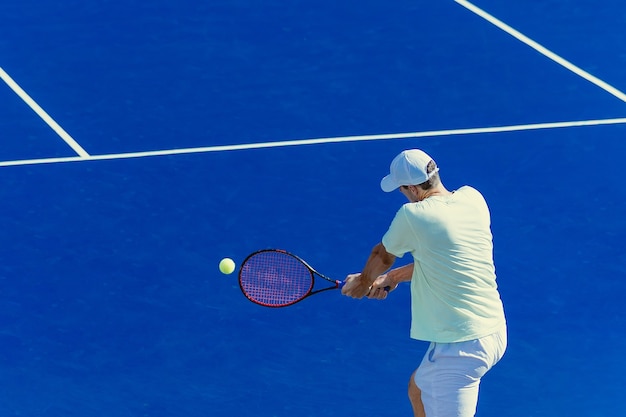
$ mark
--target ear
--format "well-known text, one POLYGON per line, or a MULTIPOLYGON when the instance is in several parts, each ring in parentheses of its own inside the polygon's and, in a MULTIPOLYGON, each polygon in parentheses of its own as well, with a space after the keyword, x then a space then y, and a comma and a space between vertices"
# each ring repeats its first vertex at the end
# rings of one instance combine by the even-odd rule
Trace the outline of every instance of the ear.
POLYGON ((408 188, 407 189, 413 198, 417 198, 417 196, 418 196, 416 187, 414 185, 410 185, 406 187, 408 188))

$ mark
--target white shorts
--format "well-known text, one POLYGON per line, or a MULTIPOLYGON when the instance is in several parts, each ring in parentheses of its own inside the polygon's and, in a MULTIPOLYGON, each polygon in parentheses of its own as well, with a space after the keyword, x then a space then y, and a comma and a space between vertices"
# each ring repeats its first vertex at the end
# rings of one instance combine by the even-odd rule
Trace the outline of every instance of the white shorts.
POLYGON ((479 339, 454 343, 431 343, 419 367, 415 373, 414 380, 417 386, 421 391, 421 396, 425 411, 426 417, 474 417, 476 410, 480 380, 487 371, 500 360, 506 350, 507 342, 506 326, 503 329, 491 335, 479 339))

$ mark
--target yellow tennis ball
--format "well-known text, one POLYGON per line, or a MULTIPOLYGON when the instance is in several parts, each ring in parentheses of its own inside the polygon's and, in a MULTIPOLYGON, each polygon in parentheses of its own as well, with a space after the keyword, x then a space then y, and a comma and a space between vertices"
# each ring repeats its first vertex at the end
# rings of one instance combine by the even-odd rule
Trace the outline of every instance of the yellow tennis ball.
POLYGON ((220 261, 219 266, 219 270, 224 274, 230 274, 234 272, 235 268, 235 263, 232 259, 228 258, 225 258, 220 261))

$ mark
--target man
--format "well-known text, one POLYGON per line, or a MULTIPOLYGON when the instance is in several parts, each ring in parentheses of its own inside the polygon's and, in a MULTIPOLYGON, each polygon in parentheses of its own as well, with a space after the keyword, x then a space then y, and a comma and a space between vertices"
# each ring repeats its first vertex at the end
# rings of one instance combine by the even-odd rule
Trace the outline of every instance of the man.
POLYGON ((464 186, 453 192, 448 191, 441 182, 437 166, 430 156, 420 150, 414 149, 401 152, 392 162, 389 174, 382 179, 380 188, 387 193, 399 188, 409 201, 400 208, 380 243, 374 247, 361 273, 349 275, 341 293, 349 297, 383 299, 402 282, 411 281, 412 322, 410 334, 412 338, 431 342, 421 363, 409 380, 409 396, 415 417, 473 417, 476 411, 479 384, 482 376, 503 356, 507 344, 506 323, 502 304, 496 283, 489 210, 483 196, 472 187, 464 186), (408 252, 413 256, 413 263, 387 272, 397 258, 408 252))

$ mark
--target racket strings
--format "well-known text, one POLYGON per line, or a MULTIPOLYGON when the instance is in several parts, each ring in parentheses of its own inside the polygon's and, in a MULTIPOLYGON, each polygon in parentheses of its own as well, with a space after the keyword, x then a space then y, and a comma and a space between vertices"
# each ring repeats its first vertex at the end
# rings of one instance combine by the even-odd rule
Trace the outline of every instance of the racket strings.
POLYGON ((308 295, 313 288, 313 277, 311 271, 299 260, 285 253, 272 251, 258 253, 249 258, 242 267, 240 275, 240 285, 247 297, 258 303, 269 306, 283 306, 295 303, 308 295))

